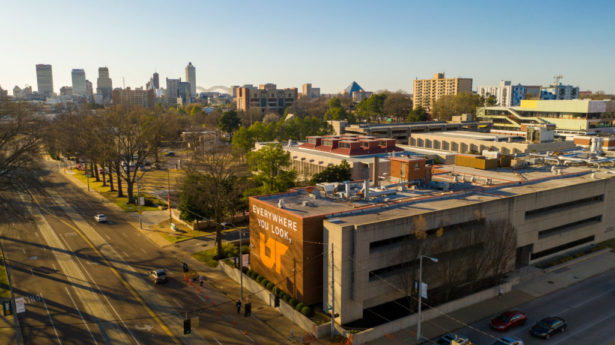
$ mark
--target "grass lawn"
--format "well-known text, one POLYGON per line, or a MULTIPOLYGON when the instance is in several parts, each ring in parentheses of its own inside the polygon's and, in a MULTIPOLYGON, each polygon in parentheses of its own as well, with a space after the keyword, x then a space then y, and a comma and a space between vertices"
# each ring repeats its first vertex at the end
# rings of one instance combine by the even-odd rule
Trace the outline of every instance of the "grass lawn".
MULTIPOLYGON (((111 192, 109 186, 103 187, 102 182, 96 182, 95 177, 89 177, 90 182, 89 184, 91 189, 96 191, 110 201, 116 204, 123 210, 127 212, 136 212, 139 208, 135 205, 131 204, 127 204, 128 200, 127 196, 125 197, 117 197, 117 191, 111 192)), ((83 183, 87 185, 87 179, 84 172, 77 169, 73 169, 74 176, 83 183)), ((147 211, 158 210, 158 207, 142 206, 142 211, 147 211)), ((122 184, 123 188, 124 194, 126 194, 126 187, 125 183, 122 184)), ((148 197, 147 193, 143 193, 146 198, 148 197)), ((113 184, 117 189, 117 184, 115 183, 113 184)), ((114 182, 115 182, 115 174, 114 176, 114 182)), ((135 191, 135 198, 136 196, 136 189, 135 191)))
POLYGON ((176 227, 178 231, 171 231, 170 224, 169 220, 166 220, 149 229, 156 231, 164 238, 171 243, 179 242, 197 237, 203 236, 212 234, 208 232, 196 230, 192 230, 181 223, 175 222, 176 227))
POLYGON ((3 258, 0 255, 0 298, 10 298, 10 291, 7 272, 5 267, 3 258))
POLYGON ((202 251, 192 254, 193 255, 191 256, 200 261, 205 262, 208 266, 213 267, 217 267, 218 265, 218 261, 214 259, 214 258, 216 254, 216 248, 212 248, 207 250, 202 251))
POLYGON ((180 185, 185 174, 184 170, 170 169, 170 171, 162 170, 152 170, 145 172, 141 179, 142 190, 145 192, 153 195, 155 191, 163 190, 165 196, 168 189, 169 183, 172 191, 180 189, 180 185))

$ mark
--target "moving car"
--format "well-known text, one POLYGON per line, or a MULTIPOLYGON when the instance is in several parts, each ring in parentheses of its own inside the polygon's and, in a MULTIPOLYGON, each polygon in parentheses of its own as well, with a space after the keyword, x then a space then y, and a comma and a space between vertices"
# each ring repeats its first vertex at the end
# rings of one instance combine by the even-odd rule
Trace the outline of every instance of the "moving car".
POLYGON ((533 336, 541 337, 547 339, 552 335, 556 333, 561 333, 565 332, 567 328, 567 324, 565 320, 559 317, 546 317, 541 320, 531 327, 530 332, 533 336))
POLYGON ((106 215, 102 214, 96 214, 94 217, 95 221, 99 223, 103 223, 108 221, 106 215))
POLYGON ((158 270, 154 270, 149 273, 149 278, 156 284, 163 283, 167 283, 168 279, 167 275, 164 269, 156 269, 158 270))
POLYGON ((165 153, 164 156, 167 157, 171 157, 175 156, 175 153, 173 151, 169 151, 165 153))
POLYGON ((472 344, 468 337, 466 337, 462 335, 449 333, 442 336, 437 342, 438 345, 451 345, 453 340, 454 341, 458 344, 463 345, 472 345, 472 344))
POLYGON ((491 320, 490 325, 491 328, 498 331, 505 331, 513 327, 525 324, 527 320, 526 314, 520 311, 507 311, 501 314, 495 318, 491 320))
POLYGON ((524 345, 524 343, 520 338, 514 337, 503 337, 490 345, 524 345))

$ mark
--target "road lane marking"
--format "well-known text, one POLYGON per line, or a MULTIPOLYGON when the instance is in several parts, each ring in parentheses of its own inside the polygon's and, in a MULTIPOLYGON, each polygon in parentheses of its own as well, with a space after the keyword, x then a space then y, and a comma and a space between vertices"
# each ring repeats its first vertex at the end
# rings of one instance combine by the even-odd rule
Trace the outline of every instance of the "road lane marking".
POLYGON ((555 342, 551 344, 554 345, 561 343, 562 341, 572 340, 570 339, 578 334, 583 332, 589 328, 595 327, 600 323, 605 321, 615 316, 615 313, 612 313, 607 316, 603 318, 600 320, 592 322, 581 328, 578 328, 574 329, 574 332, 566 331, 567 337, 555 342))
POLYGON ((108 240, 106 241, 111 241, 111 239, 108 235, 104 234, 102 235, 108 240))
POLYGON ((213 338, 219 345, 223 345, 219 342, 221 341, 216 340, 218 339, 214 337, 213 338))
POLYGON ((181 308, 183 308, 183 307, 175 298, 171 298, 173 302, 181 308))
POLYGON ((56 266, 55 263, 52 263, 52 267, 53 267, 55 271, 58 271, 56 266))
POLYGON ((25 248, 22 248, 22 251, 25 256, 26 252, 25 248))
POLYGON ((254 343, 256 342, 249 336, 250 335, 245 334, 244 335, 254 343))
POLYGON ((75 290, 79 298, 83 304, 88 309, 88 313, 95 316, 97 320, 97 325, 103 337, 107 340, 117 343, 128 343, 128 341, 113 317, 104 306, 102 301, 94 291, 75 261, 73 255, 69 254, 70 251, 60 239, 41 212, 42 206, 33 195, 31 200, 38 206, 35 206, 27 201, 22 193, 18 193, 23 202, 23 207, 32 217, 42 236, 48 247, 57 248, 58 250, 51 251, 65 274, 69 284, 80 288, 75 290))
POLYGON ((95 344, 98 344, 97 341, 94 336, 90 329, 88 324, 79 309, 77 305, 69 291, 67 287, 64 287, 65 290, 70 299, 74 306, 76 310, 83 322, 86 328, 93 340, 95 344))
POLYGON ((62 342, 59 337, 58 333, 52 318, 47 306, 47 305, 43 296, 41 292, 41 297, 46 311, 48 315, 53 329, 57 340, 59 344, 62 344, 62 342))
POLYGON ((147 251, 141 247, 140 246, 140 250, 145 254, 147 254, 147 251))
POLYGON ((89 281, 93 283, 100 294, 105 300, 113 312, 130 335, 137 344, 141 344, 127 325, 113 305, 97 283, 93 278, 89 271, 85 267, 82 261, 76 256, 76 261, 81 267, 86 276, 88 277, 89 281))
MULTIPOLYGON (((151 317, 159 324, 162 329, 172 340, 176 344, 180 344, 179 340, 170 330, 162 320, 145 301, 137 291, 119 272, 116 266, 120 266, 119 269, 131 272, 136 274, 127 274, 128 278, 133 279, 133 282, 141 286, 147 286, 151 291, 151 287, 140 278, 134 278, 138 275, 134 268, 125 262, 113 247, 107 244, 97 231, 78 214, 76 210, 69 205, 58 193, 52 190, 47 190, 47 193, 54 199, 56 204, 62 208, 76 226, 74 226, 61 218, 55 217, 60 221, 75 231, 92 249, 101 259, 104 263, 120 281, 143 306, 151 317), (118 258, 121 260, 115 260, 113 265, 106 257, 118 258), (94 242, 100 245, 98 247, 94 242), (84 233, 87 232, 88 236, 84 233)), ((169 305, 165 308, 177 315, 177 320, 172 320, 177 322, 177 327, 179 330, 181 316, 169 305)), ((150 292, 140 289, 143 293, 150 292)), ((157 300, 161 300, 159 295, 157 295, 157 300)), ((156 294, 158 292, 152 291, 156 294)))

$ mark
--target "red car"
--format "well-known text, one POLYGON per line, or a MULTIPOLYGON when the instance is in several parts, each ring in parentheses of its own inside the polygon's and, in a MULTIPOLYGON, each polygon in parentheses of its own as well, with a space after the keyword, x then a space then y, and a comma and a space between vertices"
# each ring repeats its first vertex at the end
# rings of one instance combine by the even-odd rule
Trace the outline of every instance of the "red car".
POLYGON ((527 318, 526 314, 520 311, 506 311, 495 318, 491 320, 490 325, 491 328, 498 331, 505 331, 511 328, 521 325, 525 324, 527 318))

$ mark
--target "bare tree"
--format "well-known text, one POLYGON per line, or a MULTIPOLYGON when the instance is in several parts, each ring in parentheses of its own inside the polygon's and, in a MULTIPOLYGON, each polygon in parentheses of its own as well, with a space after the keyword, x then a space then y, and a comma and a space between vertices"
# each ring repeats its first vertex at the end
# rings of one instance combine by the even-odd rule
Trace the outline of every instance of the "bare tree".
POLYGON ((188 174, 184 182, 180 198, 180 210, 191 218, 211 218, 216 224, 216 237, 217 257, 222 258, 224 254, 222 248, 222 228, 221 224, 226 218, 234 216, 238 211, 247 207, 242 199, 243 187, 246 181, 245 172, 250 171, 231 153, 230 146, 214 148, 200 157, 195 157, 191 166, 188 167, 188 174))
POLYGON ((38 152, 41 141, 41 133, 42 121, 34 115, 34 109, 31 105, 24 103, 17 103, 6 100, 1 100, 0 106, 0 185, 4 185, 17 179, 22 179, 26 177, 23 170, 24 168, 31 167, 33 163, 37 161, 36 157, 38 152))

